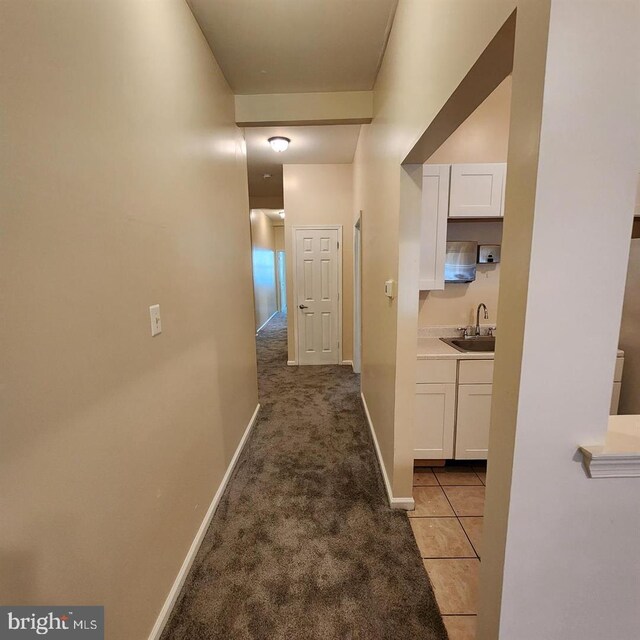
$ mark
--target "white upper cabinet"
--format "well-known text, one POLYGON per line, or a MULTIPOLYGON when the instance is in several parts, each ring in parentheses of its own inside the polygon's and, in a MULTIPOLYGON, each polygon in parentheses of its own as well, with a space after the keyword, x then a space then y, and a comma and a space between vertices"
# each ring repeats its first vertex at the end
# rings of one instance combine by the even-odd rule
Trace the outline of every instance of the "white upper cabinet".
POLYGON ((451 165, 432 165, 424 164, 423 169, 421 229, 420 274, 420 290, 429 290, 444 289, 444 265, 446 250, 447 226, 447 219, 449 208, 449 186, 451 165))
POLYGON ((506 179, 506 163, 483 163, 481 164, 452 164, 451 171, 449 218, 462 217, 466 218, 481 217, 502 217, 504 213, 504 192, 506 179))

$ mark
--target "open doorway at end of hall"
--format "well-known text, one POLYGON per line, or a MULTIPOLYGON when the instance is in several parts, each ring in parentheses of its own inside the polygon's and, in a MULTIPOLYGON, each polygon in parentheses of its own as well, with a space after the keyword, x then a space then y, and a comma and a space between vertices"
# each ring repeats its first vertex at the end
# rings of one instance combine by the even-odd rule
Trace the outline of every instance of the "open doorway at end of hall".
POLYGON ((286 279, 286 257, 284 251, 276 251, 276 281, 277 303, 278 312, 287 313, 287 302, 286 279))

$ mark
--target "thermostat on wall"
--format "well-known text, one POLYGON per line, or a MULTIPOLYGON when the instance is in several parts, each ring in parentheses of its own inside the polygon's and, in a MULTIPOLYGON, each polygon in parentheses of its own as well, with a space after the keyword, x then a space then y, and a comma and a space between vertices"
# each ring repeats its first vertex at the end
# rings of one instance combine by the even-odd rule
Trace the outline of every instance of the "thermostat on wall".
POLYGON ((385 283, 384 289, 385 295, 391 299, 395 298, 395 281, 393 280, 386 280, 385 283))

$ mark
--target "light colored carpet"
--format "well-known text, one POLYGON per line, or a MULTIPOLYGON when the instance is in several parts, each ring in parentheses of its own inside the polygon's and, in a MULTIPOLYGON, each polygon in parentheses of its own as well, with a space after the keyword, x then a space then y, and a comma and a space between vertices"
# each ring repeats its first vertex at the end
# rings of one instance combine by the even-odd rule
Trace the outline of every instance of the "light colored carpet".
POLYGON ((389 509, 375 454, 359 397, 359 378, 346 366, 288 367, 286 363, 286 318, 278 314, 257 338, 261 412, 217 511, 163 635, 162 640, 445 640, 446 633, 405 513, 389 509))

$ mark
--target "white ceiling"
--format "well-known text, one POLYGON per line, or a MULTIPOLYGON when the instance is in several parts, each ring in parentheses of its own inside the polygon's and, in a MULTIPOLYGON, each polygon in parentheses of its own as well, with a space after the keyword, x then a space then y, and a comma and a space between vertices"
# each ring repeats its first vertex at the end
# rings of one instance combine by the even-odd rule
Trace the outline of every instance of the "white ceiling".
POLYGON ((380 64, 398 0, 187 0, 232 90, 238 94, 281 93, 371 90, 380 64))
POLYGON ((326 126, 253 127, 244 129, 247 149, 249 193, 251 197, 282 197, 282 164, 347 164, 352 163, 358 140, 360 125, 324 125, 326 126), (290 138, 291 142, 287 150, 281 153, 273 152, 267 138, 280 135, 290 138), (273 176, 269 179, 263 178, 264 173, 269 173, 273 176))

